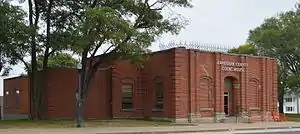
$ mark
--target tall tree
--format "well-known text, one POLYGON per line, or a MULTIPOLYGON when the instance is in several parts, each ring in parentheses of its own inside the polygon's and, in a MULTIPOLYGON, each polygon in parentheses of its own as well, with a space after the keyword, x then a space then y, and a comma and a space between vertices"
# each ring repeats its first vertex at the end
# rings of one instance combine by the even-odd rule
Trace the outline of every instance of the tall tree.
POLYGON ((192 6, 189 0, 159 0, 151 2, 148 0, 122 0, 100 1, 82 1, 76 0, 71 2, 67 2, 67 7, 61 10, 62 14, 66 14, 71 21, 72 22, 77 22, 73 25, 67 25, 72 34, 71 50, 81 56, 81 61, 82 68, 79 74, 81 79, 80 86, 77 91, 77 115, 78 127, 81 127, 81 113, 84 102, 87 97, 89 86, 90 86, 95 73, 100 64, 111 60, 120 59, 129 59, 138 64, 142 63, 149 50, 147 49, 150 45, 153 42, 164 33, 178 34, 181 29, 184 28, 187 22, 183 17, 176 13, 168 14, 170 17, 164 17, 162 12, 174 7, 183 7, 188 8, 192 6), (100 56, 96 56, 99 49, 107 48, 100 56))
POLYGON ((65 42, 70 41, 65 37, 70 33, 66 30, 68 25, 72 23, 74 24, 77 23, 67 19, 66 20, 67 16, 62 15, 62 10, 69 1, 67 2, 63 0, 28 0, 28 12, 30 32, 30 44, 31 66, 28 70, 32 71, 30 73, 30 118, 39 120, 44 118, 44 109, 43 105, 45 85, 46 85, 46 79, 42 76, 46 73, 43 71, 47 68, 48 62, 49 57, 54 53, 66 49, 67 46, 65 42), (38 61, 38 57, 42 57, 42 68, 39 73, 41 73, 41 78, 37 78, 38 68, 39 70, 38 61), (36 80, 39 79, 39 82, 36 80))
POLYGON ((281 63, 290 71, 294 74, 300 74, 300 49, 298 49, 300 45, 300 35, 299 37, 300 29, 300 18, 295 11, 289 11, 287 12, 282 12, 277 16, 266 19, 264 23, 260 26, 250 31, 250 35, 249 36, 248 41, 254 44, 258 49, 259 54, 273 57, 278 58, 281 63))
POLYGON ((279 83, 278 81, 279 95, 280 111, 283 112, 282 107, 283 101, 283 97, 287 92, 296 94, 300 92, 298 87, 300 86, 300 79, 298 78, 300 75, 300 30, 300 18, 296 11, 288 11, 286 12, 281 12, 276 16, 265 19, 264 23, 252 30, 251 30, 248 38, 248 42, 254 45, 257 48, 259 56, 260 55, 273 57, 278 59, 278 63, 279 83))
POLYGON ((27 33, 28 29, 24 23, 24 18, 26 14, 25 13, 20 7, 12 5, 7 1, 1 0, 0 3, 0 57, 0 72, 3 72, 2 76, 3 75, 7 75, 11 69, 9 66, 4 66, 7 65, 13 65, 17 64, 18 61, 23 61, 23 57, 25 56, 28 51, 28 49, 26 45, 28 37, 27 38, 27 33))

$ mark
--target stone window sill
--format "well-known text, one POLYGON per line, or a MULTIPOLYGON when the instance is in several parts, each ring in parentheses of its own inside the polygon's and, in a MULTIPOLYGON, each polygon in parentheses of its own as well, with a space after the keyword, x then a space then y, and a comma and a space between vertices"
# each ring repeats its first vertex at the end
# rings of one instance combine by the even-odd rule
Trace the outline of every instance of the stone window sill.
POLYGON ((132 112, 134 110, 132 109, 122 109, 123 112, 132 112))
POLYGON ((152 109, 153 112, 163 112, 163 109, 152 109))

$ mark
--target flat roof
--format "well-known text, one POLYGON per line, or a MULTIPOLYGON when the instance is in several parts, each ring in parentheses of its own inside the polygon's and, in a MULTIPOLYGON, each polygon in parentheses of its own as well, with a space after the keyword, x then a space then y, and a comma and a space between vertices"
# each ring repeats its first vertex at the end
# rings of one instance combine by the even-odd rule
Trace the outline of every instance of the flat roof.
POLYGON ((4 77, 3 80, 7 80, 19 78, 23 77, 27 77, 27 75, 19 75, 17 76, 12 76, 4 77))
POLYGON ((166 50, 161 50, 153 52, 152 52, 153 54, 157 53, 161 53, 166 52, 177 49, 182 49, 180 50, 184 49, 188 51, 192 51, 190 50, 194 51, 203 52, 213 53, 217 53, 226 55, 237 56, 243 56, 257 58, 265 58, 267 59, 278 60, 275 58, 264 56, 258 56, 243 54, 238 54, 223 52, 213 51, 209 51, 198 49, 189 48, 183 47, 173 47, 175 48, 164 49, 166 50))

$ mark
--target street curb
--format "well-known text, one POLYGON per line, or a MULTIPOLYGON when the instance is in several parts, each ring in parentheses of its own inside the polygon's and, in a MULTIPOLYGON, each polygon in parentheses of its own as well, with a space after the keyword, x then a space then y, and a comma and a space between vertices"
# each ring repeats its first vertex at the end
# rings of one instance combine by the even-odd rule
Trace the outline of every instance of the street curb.
MULTIPOLYGON (((220 129, 202 130, 178 130, 164 131, 160 131, 144 132, 117 132, 107 133, 106 131, 106 134, 158 134, 175 133, 188 133, 205 132, 224 132, 229 131, 227 132, 234 131, 239 131, 256 130, 266 130, 283 129, 287 129, 300 128, 300 126, 286 126, 284 127, 264 127, 266 128, 261 127, 245 128, 235 128, 237 129, 232 128, 220 129)), ((95 133, 98 134, 105 134, 103 133, 95 133)))

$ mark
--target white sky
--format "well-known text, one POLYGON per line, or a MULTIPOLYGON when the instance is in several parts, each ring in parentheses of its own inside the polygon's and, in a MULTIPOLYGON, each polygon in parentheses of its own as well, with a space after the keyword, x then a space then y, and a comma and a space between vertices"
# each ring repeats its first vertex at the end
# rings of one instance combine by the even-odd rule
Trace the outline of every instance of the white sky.
MULTIPOLYGON (((260 25, 266 17, 270 17, 275 15, 279 12, 289 10, 294 8, 294 4, 299 1, 297 0, 234 0, 193 0, 194 7, 191 9, 176 9, 175 11, 187 17, 191 20, 189 25, 176 36, 166 35, 162 36, 160 40, 152 44, 151 49, 155 51, 159 50, 159 42, 163 43, 167 43, 171 41, 190 41, 202 43, 207 43, 228 46, 237 46, 245 43, 248 35, 248 31, 253 28, 260 25)), ((13 67, 13 72, 12 70, 11 75, 15 75, 24 72, 23 65, 18 65, 13 67)), ((0 78, 0 97, 2 93, 1 89, 2 85, 2 82, 0 78)))

